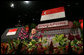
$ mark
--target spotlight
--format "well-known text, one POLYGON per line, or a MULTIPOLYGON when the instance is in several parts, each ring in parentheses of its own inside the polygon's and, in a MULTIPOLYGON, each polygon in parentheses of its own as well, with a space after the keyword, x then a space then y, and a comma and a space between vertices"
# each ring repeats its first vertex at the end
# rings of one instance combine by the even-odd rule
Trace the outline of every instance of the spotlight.
POLYGON ((27 4, 30 2, 28 1, 23 1, 27 4))
POLYGON ((10 7, 14 8, 14 4, 12 2, 10 6, 10 7))

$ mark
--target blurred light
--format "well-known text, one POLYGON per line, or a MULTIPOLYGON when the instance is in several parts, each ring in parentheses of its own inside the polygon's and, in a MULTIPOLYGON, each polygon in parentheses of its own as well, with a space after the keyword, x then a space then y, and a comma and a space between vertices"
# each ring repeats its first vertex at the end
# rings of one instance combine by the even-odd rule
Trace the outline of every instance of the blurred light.
POLYGON ((18 22, 20 23, 22 21, 19 20, 18 22))
POLYGON ((14 8, 14 4, 12 2, 10 6, 10 7, 14 8))
POLYGON ((33 22, 35 20, 33 17, 33 22))
POLYGON ((79 5, 79 3, 75 3, 75 5, 79 5))
POLYGON ((28 1, 23 1, 27 4, 30 2, 28 1))
POLYGON ((69 7, 72 5, 67 5, 69 7))

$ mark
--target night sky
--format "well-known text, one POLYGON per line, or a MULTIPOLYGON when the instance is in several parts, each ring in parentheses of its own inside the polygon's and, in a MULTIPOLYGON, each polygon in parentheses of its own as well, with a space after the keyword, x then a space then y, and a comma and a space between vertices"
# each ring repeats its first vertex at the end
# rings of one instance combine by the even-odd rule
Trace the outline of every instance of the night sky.
MULTIPOLYGON (((73 21, 74 20, 78 20, 84 18, 83 15, 83 9, 84 11, 83 6, 83 1, 81 0, 75 0, 77 1, 73 0, 72 1, 70 0, 71 1, 67 0, 66 1, 60 0, 56 0, 58 1, 29 1, 29 3, 27 4, 23 2, 25 1, 0 1, 0 12, 1 10, 0 15, 0 31, 1 35, 0 33, 1 36, 2 34, 7 28, 11 28, 15 26, 18 22, 20 19, 21 21, 21 23, 25 25, 28 24, 35 23, 36 24, 43 23, 45 22, 40 22, 41 14, 43 10, 45 10, 59 7, 64 6, 65 10, 66 17, 65 18, 65 19, 73 21), (14 3, 14 7, 13 8, 11 7, 10 6, 11 3, 14 3)), ((52 22, 50 21, 45 21, 48 22, 52 22)), ((63 17, 62 21, 64 19, 63 17)), ((53 20, 56 21, 58 20, 53 20)))

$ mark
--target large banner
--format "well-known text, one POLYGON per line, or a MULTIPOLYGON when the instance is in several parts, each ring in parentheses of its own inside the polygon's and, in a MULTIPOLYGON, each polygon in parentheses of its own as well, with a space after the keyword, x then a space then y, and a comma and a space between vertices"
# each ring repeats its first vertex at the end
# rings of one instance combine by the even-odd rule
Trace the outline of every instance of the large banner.
POLYGON ((65 12, 64 7, 58 7, 60 8, 56 8, 47 10, 42 11, 41 20, 40 21, 52 20, 53 19, 64 18, 65 16, 65 12))
POLYGON ((64 26, 68 25, 68 21, 66 20, 64 21, 54 22, 50 23, 40 24, 37 26, 38 29, 43 28, 55 27, 64 26))

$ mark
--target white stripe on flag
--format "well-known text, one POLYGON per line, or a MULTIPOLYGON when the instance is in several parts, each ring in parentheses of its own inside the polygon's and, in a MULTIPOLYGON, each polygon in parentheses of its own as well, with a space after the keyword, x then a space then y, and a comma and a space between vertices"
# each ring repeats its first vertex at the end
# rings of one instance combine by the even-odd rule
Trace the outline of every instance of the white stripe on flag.
POLYGON ((15 32, 9 32, 5 35, 7 36, 10 35, 15 35, 16 34, 16 30, 15 32))
POLYGON ((53 19, 64 18, 65 16, 65 12, 61 12, 57 13, 45 15, 42 15, 41 18, 40 22, 41 21, 49 20, 53 19))

